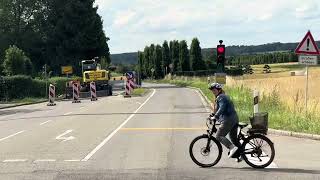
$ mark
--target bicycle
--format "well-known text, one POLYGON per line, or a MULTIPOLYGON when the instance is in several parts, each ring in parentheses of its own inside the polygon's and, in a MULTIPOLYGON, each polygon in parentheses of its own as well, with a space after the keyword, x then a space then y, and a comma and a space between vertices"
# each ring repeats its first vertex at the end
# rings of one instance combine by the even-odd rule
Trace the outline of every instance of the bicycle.
MULTIPOLYGON (((270 165, 274 159, 275 155, 275 151, 273 142, 265 136, 266 134, 266 130, 256 129, 249 129, 246 134, 243 129, 249 125, 246 123, 238 123, 238 140, 241 145, 238 149, 236 153, 231 158, 236 158, 239 163, 241 158, 250 166, 254 168, 264 168, 270 165), (267 145, 270 151, 269 155, 265 148, 263 149, 267 145)), ((191 158, 193 162, 202 167, 211 167, 216 165, 220 161, 222 154, 222 144, 212 135, 217 132, 216 126, 219 125, 211 114, 207 119, 206 125, 208 126, 207 134, 204 134, 197 137, 192 141, 189 147, 189 151, 191 158), (201 161, 201 157, 205 160, 209 159, 208 163, 201 161), (200 152, 200 157, 196 156, 196 152, 200 152), (212 158, 208 157, 211 155, 217 155, 212 158), (198 144, 200 145, 198 149, 198 144)))

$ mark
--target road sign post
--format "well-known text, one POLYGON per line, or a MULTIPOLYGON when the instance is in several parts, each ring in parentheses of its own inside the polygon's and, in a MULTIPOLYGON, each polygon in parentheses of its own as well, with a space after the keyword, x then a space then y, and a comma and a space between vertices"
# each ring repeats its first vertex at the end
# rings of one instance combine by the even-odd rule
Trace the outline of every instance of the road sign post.
POLYGON ((309 77, 308 66, 311 65, 317 65, 318 57, 317 57, 320 53, 318 48, 310 31, 309 30, 303 39, 299 44, 295 51, 295 53, 299 55, 299 63, 301 64, 305 64, 306 66, 306 74, 305 101, 305 108, 306 114, 308 111, 308 105, 307 107, 308 101, 308 85, 309 77))

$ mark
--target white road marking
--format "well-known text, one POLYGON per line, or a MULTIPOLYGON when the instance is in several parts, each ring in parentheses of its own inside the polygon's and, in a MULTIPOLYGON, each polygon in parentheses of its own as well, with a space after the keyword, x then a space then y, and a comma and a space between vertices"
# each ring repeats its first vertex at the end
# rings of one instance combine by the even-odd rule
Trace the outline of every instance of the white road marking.
POLYGON ((53 120, 49 120, 47 121, 40 124, 41 125, 43 125, 52 121, 53 120))
POLYGON ((139 102, 135 102, 140 105, 143 104, 139 102))
POLYGON ((2 161, 4 162, 25 162, 28 160, 26 159, 9 159, 7 160, 2 161))
POLYGON ((61 142, 65 142, 66 141, 75 139, 76 138, 72 136, 66 137, 61 137, 63 136, 73 131, 74 130, 69 130, 65 131, 65 132, 61 134, 56 137, 57 140, 64 140, 61 142))
POLYGON ((116 129, 109 135, 96 147, 83 159, 80 161, 88 161, 97 151, 113 137, 133 116, 134 118, 135 113, 137 113, 150 99, 155 94, 156 90, 154 89, 153 88, 153 92, 144 103, 140 105, 138 109, 134 112, 116 129))
POLYGON ((211 112, 210 111, 207 106, 207 104, 201 94, 200 94, 198 90, 193 90, 200 96, 201 100, 201 101, 207 112, 211 112))
POLYGON ((67 112, 69 113, 65 113, 64 115, 69 115, 73 113, 71 112, 67 112))
POLYGON ((63 160, 66 162, 80 162, 82 160, 63 160))
POLYGON ((14 136, 22 133, 26 131, 24 130, 19 132, 18 132, 14 134, 8 136, 0 139, 0 142, 14 136))
POLYGON ((37 160, 33 161, 35 162, 54 162, 57 160, 53 159, 39 159, 37 160))
POLYGON ((86 108, 84 107, 80 107, 80 109, 86 108))

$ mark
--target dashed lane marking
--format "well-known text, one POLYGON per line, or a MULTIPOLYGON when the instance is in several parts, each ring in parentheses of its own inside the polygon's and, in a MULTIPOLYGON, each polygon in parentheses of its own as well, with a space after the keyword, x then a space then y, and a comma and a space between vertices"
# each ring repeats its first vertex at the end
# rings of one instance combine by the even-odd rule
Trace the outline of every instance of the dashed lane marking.
POLYGON ((15 136, 24 132, 26 131, 24 130, 19 132, 18 132, 14 134, 8 136, 0 139, 0 142, 9 138, 15 136))

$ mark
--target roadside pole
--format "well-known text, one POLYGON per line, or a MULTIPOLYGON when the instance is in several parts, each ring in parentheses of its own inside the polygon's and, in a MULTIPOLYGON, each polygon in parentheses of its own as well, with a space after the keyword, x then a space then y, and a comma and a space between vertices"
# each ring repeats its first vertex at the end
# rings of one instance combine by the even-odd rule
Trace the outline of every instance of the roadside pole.
POLYGON ((45 75, 46 89, 46 98, 48 95, 48 90, 47 92, 48 87, 47 74, 46 63, 44 67, 45 71, 45 75))
POLYGON ((309 74, 308 69, 308 65, 306 65, 306 83, 305 98, 305 105, 306 115, 308 111, 307 107, 308 103, 308 79, 309 81, 308 74, 309 74))
POLYGON ((308 113, 308 98, 309 70, 309 65, 317 65, 318 63, 318 57, 320 53, 316 43, 310 31, 310 29, 306 34, 301 42, 300 42, 295 51, 295 54, 299 55, 299 64, 305 64, 306 66, 306 75, 305 73, 306 78, 305 87, 305 110, 306 116, 308 113))

